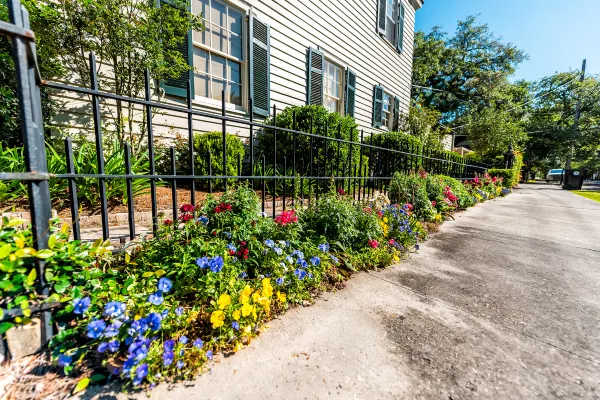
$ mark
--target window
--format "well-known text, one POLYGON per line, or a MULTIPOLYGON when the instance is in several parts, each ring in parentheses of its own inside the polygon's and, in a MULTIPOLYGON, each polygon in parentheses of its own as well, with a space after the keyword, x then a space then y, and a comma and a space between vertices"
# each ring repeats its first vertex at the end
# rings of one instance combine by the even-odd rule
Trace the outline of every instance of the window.
POLYGON ((393 44, 395 39, 396 29, 396 24, 398 19, 397 14, 397 0, 386 0, 386 25, 385 36, 388 41, 393 44))
POLYGON ((193 31, 193 38, 194 91, 196 96, 222 101, 222 91, 225 90, 225 101, 240 106, 242 105, 242 83, 244 59, 243 44, 243 37, 244 13, 218 0, 193 0, 193 12, 197 14, 202 13, 205 30, 201 32, 193 31))
POLYGON ((393 101, 394 97, 385 91, 383 95, 382 114, 382 127, 392 130, 392 125, 393 101))
POLYGON ((327 60, 325 60, 324 67, 324 95, 323 104, 328 111, 343 114, 343 77, 341 68, 327 60))

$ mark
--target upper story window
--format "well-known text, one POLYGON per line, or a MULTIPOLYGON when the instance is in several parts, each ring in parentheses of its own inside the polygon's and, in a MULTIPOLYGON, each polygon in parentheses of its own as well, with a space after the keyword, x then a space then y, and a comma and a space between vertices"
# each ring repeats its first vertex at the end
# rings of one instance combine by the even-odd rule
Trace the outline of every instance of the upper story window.
POLYGON ((397 16, 397 0, 386 0, 386 25, 385 36, 388 41, 393 44, 395 39, 396 33, 396 26, 398 17, 397 16))
POLYGON ((404 39, 404 29, 405 9, 402 3, 403 0, 378 0, 377 21, 377 32, 386 40, 397 49, 398 52, 402 52, 404 39))
POLYGON ((202 13, 205 30, 201 32, 193 32, 194 91, 197 96, 221 101, 223 89, 225 92, 225 102, 242 106, 242 89, 244 57, 243 47, 244 15, 241 11, 223 2, 216 0, 193 0, 193 10, 195 14, 202 13))
POLYGON ((324 98, 323 105, 329 110, 327 111, 343 114, 343 104, 344 98, 343 93, 343 79, 342 68, 326 59, 324 65, 324 83, 323 87, 324 93, 324 98))

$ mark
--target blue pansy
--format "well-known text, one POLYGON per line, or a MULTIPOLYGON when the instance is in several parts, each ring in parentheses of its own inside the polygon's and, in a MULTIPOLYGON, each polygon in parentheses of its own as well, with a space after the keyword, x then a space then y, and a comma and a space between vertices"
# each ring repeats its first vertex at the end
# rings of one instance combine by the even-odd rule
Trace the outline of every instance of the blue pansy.
POLYGON ((175 340, 168 340, 164 342, 163 347, 166 352, 170 351, 174 351, 173 350, 175 346, 175 340))
POLYGON ((273 249, 276 254, 278 255, 282 255, 283 251, 280 247, 274 247, 273 249))
POLYGON ((58 357, 58 365, 61 367, 68 367, 72 362, 72 356, 71 356, 64 354, 60 354, 58 357))
POLYGON ((303 259, 298 259, 297 262, 297 264, 299 264, 301 268, 307 268, 308 266, 307 262, 303 259))
POLYGON ((281 277, 276 279, 276 284, 279 285, 283 285, 285 281, 285 278, 283 277, 281 277))
POLYGON ((336 256, 332 255, 330 255, 331 258, 334 264, 337 265, 339 264, 339 260, 336 256))
POLYGON ((182 369, 184 366, 185 365, 183 361, 179 360, 176 365, 177 369, 182 369))
POLYGON ((206 216, 201 216, 196 220, 206 226, 209 222, 209 218, 206 216))
POLYGON ((188 338, 186 336, 182 336, 179 338, 179 342, 185 345, 186 344, 188 343, 188 338))
POLYGON ((160 279, 157 286, 158 290, 164 293, 168 293, 171 289, 173 285, 172 281, 169 279, 164 277, 160 279))
POLYGON ((233 235, 229 232, 223 232, 223 233, 226 237, 231 238, 232 236, 233 235))
POLYGON ((328 243, 318 244, 318 249, 322 251, 323 252, 328 252, 330 247, 328 243))
POLYGON ((234 330, 238 331, 239 329, 239 323, 237 321, 233 321, 231 325, 234 330))
POLYGON ((165 351, 163 354, 162 359, 163 357, 163 364, 164 366, 168 366, 172 364, 174 360, 174 353, 171 351, 165 351))
POLYGON ((144 333, 148 330, 148 324, 146 319, 145 318, 141 318, 141 319, 134 321, 131 325, 128 331, 129 334, 133 336, 140 335, 144 333))
POLYGON ((303 259, 304 257, 304 255, 302 251, 299 250, 295 250, 292 252, 292 256, 296 255, 299 259, 303 259))
POLYGON ((164 309, 161 313, 161 315, 163 319, 167 317, 169 313, 169 310, 168 309, 164 309))
POLYGON ((195 340, 194 339, 193 346, 199 349, 201 349, 202 348, 204 343, 203 343, 202 339, 199 338, 195 340))
POLYGON ((132 357, 137 361, 141 361, 147 357, 150 344, 150 340, 144 338, 140 338, 135 340, 129 347, 129 352, 131 357, 132 357))
POLYGON ((176 315, 180 317, 182 316, 184 311, 183 307, 179 307, 175 309, 175 311, 176 315))
POLYGON ((207 358, 210 360, 212 360, 213 356, 213 354, 212 350, 208 350, 206 353, 207 358))
POLYGON ((227 245, 227 249, 231 252, 236 252, 237 250, 237 249, 234 245, 230 243, 230 244, 227 245))
POLYGON ((222 257, 220 256, 216 256, 218 257, 215 257, 209 261, 209 267, 213 273, 220 273, 224 265, 224 261, 222 257))
POLYGON ((131 371, 135 364, 135 360, 133 357, 129 357, 125 362, 122 368, 123 374, 128 375, 131 371))
POLYGON ((106 316, 113 318, 117 318, 123 315, 126 310, 126 307, 124 303, 116 301, 111 301, 105 305, 103 315, 106 316))
POLYGON ((161 326, 161 322, 162 318, 160 314, 153 312, 148 315, 147 319, 147 323, 150 329, 154 331, 160 330, 161 326))
POLYGON ((196 262, 197 266, 203 269, 208 268, 209 258, 205 256, 205 257, 200 258, 196 259, 196 262))
POLYGON ((102 320, 92 320, 87 326, 87 337, 92 339, 96 339, 100 337, 106 328, 106 323, 102 320))
POLYGON ((103 353, 107 351, 109 346, 107 342, 103 342, 98 345, 97 350, 99 353, 103 353))
POLYGON ((113 323, 108 326, 104 332, 104 336, 109 337, 113 337, 118 335, 120 329, 123 324, 124 323, 118 320, 114 320, 113 323))
POLYGON ((290 263, 293 263, 294 261, 292 257, 290 256, 286 256, 285 260, 290 263))
POLYGON ((134 385, 139 385, 147 375, 148 373, 148 364, 142 364, 136 368, 135 375, 133 382, 134 385))
POLYGON ((78 299, 74 299, 73 302, 73 308, 74 306, 73 312, 76 314, 80 314, 78 315, 85 313, 88 309, 91 303, 91 301, 90 297, 83 297, 85 298, 78 299))
POLYGON ((315 266, 319 266, 321 261, 319 257, 315 256, 313 256, 312 258, 311 256, 310 262, 315 266))
POLYGON ((266 241, 264 242, 267 247, 272 248, 273 248, 275 244, 273 240, 269 239, 268 240, 264 240, 266 241))
POLYGON ((246 276, 248 276, 246 271, 244 271, 238 275, 239 280, 240 279, 244 279, 248 277, 246 276))
POLYGON ((161 305, 164 301, 163 293, 160 291, 158 291, 153 294, 150 295, 147 300, 148 300, 148 302, 154 305, 161 305))
POLYGON ((118 340, 115 340, 108 342, 108 350, 113 353, 118 351, 120 347, 120 343, 118 340))
POLYGON ((304 269, 297 268, 294 272, 294 273, 297 277, 299 280, 303 280, 306 277, 307 273, 304 269))

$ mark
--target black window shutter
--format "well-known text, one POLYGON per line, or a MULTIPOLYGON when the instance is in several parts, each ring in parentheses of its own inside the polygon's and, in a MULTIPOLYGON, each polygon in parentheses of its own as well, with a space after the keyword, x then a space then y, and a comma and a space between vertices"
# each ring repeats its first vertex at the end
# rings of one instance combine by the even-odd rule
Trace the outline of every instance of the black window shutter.
POLYGON ((263 116, 268 116, 270 107, 270 28, 269 24, 262 22, 255 15, 250 15, 249 22, 249 83, 250 98, 252 99, 252 113, 263 116))
POLYGON ((307 104, 319 105, 323 105, 323 73, 325 60, 324 59, 324 53, 314 48, 310 47, 308 51, 307 70, 307 104))
POLYGON ((376 85, 374 86, 373 103, 373 127, 377 128, 381 127, 382 123, 383 101, 384 90, 383 87, 376 85))
POLYGON ((350 115, 348 116, 354 117, 355 106, 356 88, 356 75, 351 69, 347 68, 346 73, 346 79, 345 102, 345 115, 350 115))
POLYGON ((383 35, 385 35, 386 31, 386 0, 378 0, 377 17, 377 32, 383 35))
POLYGON ((402 52, 403 50, 404 26, 405 12, 405 10, 404 5, 403 5, 401 0, 399 0, 398 21, 397 25, 396 42, 396 47, 399 52, 402 52))
POLYGON ((393 116, 393 127, 392 131, 397 132, 399 131, 400 113, 399 115, 400 102, 400 98, 396 95, 394 99, 393 116))
MULTIPOLYGON (((193 91, 193 70, 183 72, 178 78, 169 78, 163 81, 163 87, 166 94, 183 97, 187 97, 187 83, 190 79, 192 86, 192 93, 193 91)), ((183 41, 178 44, 173 50, 180 52, 183 58, 187 60, 188 64, 193 68, 192 39, 192 31, 190 30, 185 36, 183 41)), ((170 0, 159 0, 158 3, 159 7, 176 7, 170 0)))

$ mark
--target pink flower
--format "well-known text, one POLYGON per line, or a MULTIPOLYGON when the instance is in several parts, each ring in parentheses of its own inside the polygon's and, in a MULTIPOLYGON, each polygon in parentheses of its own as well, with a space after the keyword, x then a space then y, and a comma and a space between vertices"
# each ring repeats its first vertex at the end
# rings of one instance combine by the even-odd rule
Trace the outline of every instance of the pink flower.
POLYGON ((376 240, 369 240, 368 242, 369 246, 371 246, 373 248, 377 248, 378 246, 378 241, 376 240))
POLYGON ((278 224, 283 226, 291 223, 295 223, 298 222, 298 217, 295 213, 295 210, 291 210, 289 211, 285 211, 280 215, 276 217, 274 221, 278 224))
POLYGON ((343 188, 339 188, 338 187, 337 192, 339 195, 344 195, 346 194, 343 188))
POLYGON ((378 212, 378 214, 380 218, 383 217, 383 213, 380 209, 378 212))
POLYGON ((436 207, 437 202, 434 200, 435 201, 431 201, 431 203, 432 207, 436 207))
POLYGON ((394 239, 390 239, 388 243, 393 246, 395 243, 394 239))

